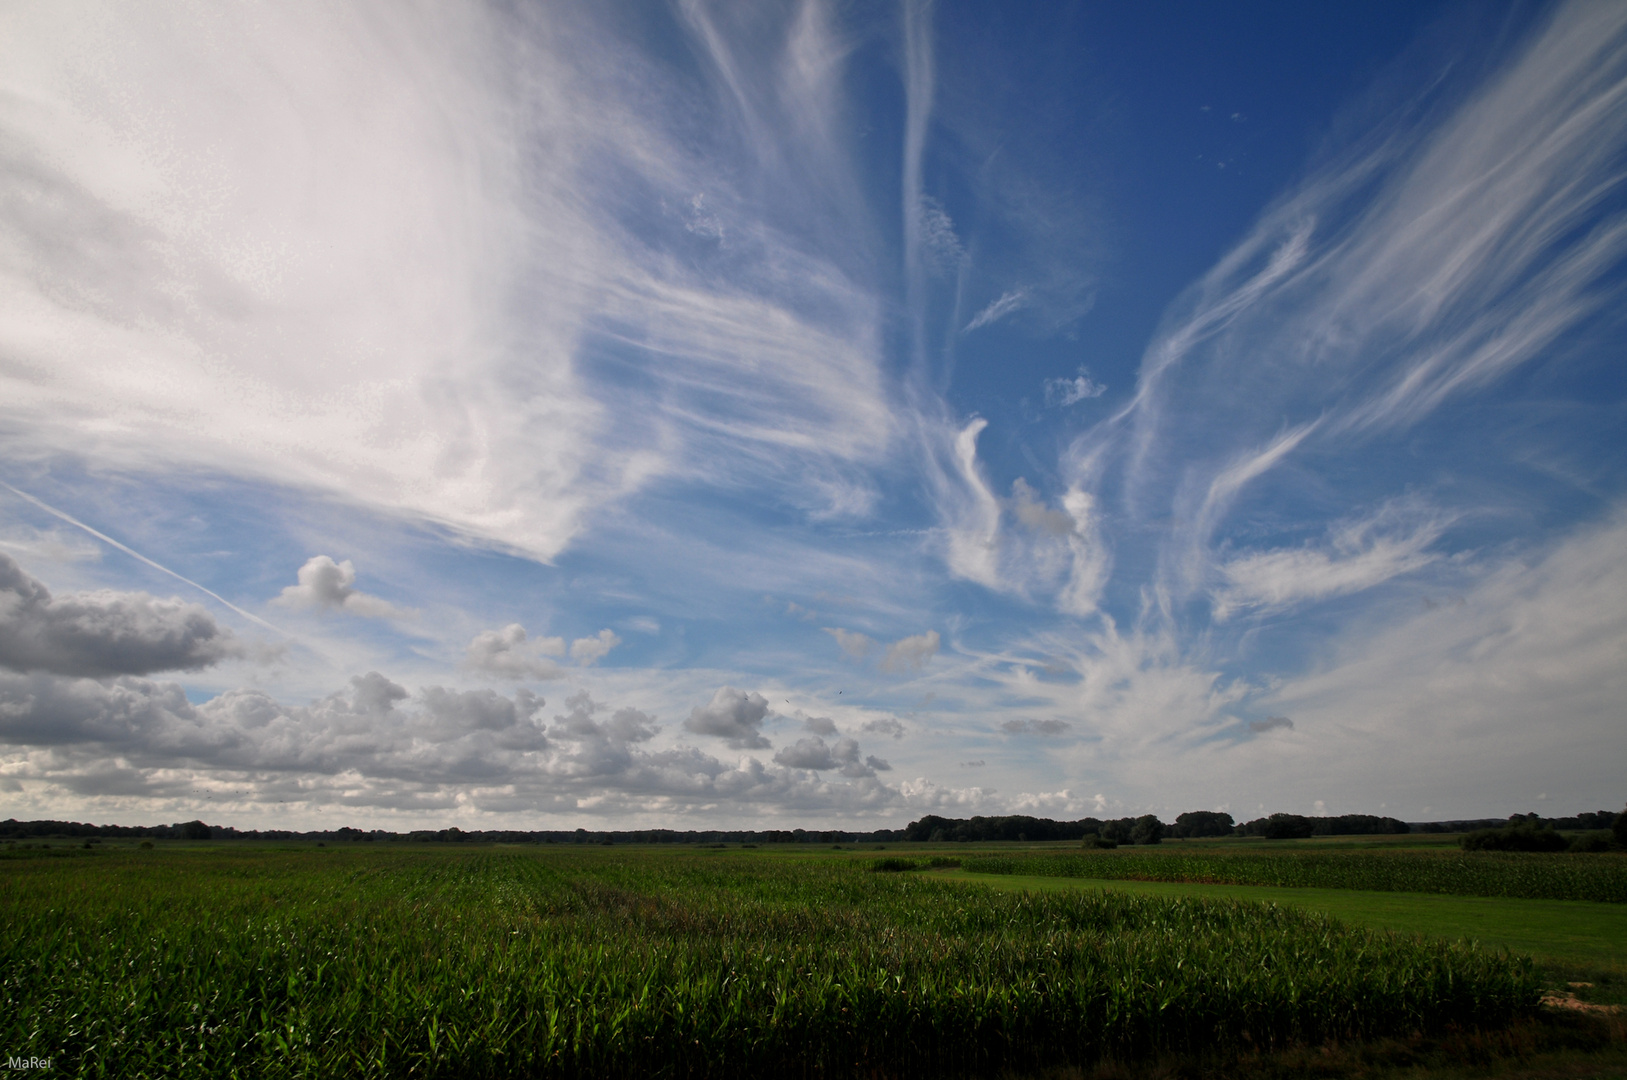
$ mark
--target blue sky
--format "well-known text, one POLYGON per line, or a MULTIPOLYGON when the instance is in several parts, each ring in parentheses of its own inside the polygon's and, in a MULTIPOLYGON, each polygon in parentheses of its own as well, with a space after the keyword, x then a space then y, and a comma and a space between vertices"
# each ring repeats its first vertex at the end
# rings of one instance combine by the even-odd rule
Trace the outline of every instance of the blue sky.
POLYGON ((251 827, 897 825, 923 814, 1388 813, 1411 820, 1616 807, 1627 746, 1627 518, 1620 304, 1627 239, 1627 10, 1608 4, 710 4, 678 4, 10 5, 0 22, 0 816, 209 821, 251 827))

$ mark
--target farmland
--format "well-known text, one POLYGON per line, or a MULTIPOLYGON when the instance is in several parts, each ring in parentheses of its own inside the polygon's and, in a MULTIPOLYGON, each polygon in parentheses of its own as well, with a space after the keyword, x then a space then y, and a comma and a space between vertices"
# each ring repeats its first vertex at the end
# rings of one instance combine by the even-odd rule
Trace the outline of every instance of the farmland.
POLYGON ((1184 849, 1138 849, 1081 853, 982 854, 963 860, 964 869, 978 873, 1116 880, 1188 882, 1259 886, 1437 893, 1464 896, 1627 903, 1627 861, 1615 856, 1404 850, 1319 851, 1314 849, 1281 849, 1271 852, 1214 847, 1189 853, 1184 849))
POLYGON ((5 859, 0 911, 5 1047, 86 1075, 398 1076, 983 1074, 1161 1053, 1257 1048, 1506 1022, 1531 1011, 1540 990, 1531 962, 1502 952, 1347 927, 1324 915, 1237 900, 1142 896, 1121 892, 1000 893, 910 872, 877 872, 869 854, 566 847, 302 848, 203 845, 82 852, 20 852, 5 859))

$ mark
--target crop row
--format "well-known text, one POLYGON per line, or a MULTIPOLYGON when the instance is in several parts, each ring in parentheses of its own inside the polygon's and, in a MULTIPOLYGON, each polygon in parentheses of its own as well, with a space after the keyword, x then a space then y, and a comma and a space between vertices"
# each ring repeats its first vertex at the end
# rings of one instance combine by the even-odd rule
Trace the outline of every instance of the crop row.
POLYGON ((1103 851, 1072 855, 991 855, 962 858, 962 867, 970 872, 1112 880, 1169 881, 1451 894, 1455 895, 1627 903, 1627 858, 1611 855, 1510 853, 1382 852, 1187 853, 1103 851))
POLYGON ((781 860, 738 854, 484 852, 132 852, 94 860, 10 862, 0 893, 0 1044, 85 1076, 608 1076, 940 1074, 1038 1067, 1111 1055, 1339 1038, 1503 1020, 1534 1005, 1537 984, 1528 963, 1505 955, 1346 928, 1326 918, 1266 905, 1095 894, 1011 895, 903 874, 870 873, 860 862, 781 860))

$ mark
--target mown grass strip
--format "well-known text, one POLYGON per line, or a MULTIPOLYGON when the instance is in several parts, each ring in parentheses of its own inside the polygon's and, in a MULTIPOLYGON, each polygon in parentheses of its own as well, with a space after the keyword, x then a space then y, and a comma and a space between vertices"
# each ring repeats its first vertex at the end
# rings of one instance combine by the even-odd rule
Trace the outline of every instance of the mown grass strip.
POLYGON ((1555 901, 1302 888, 1283 888, 1195 883, 976 874, 964 871, 946 871, 942 877, 1009 891, 1114 889, 1149 896, 1235 899, 1279 904, 1325 913, 1351 925, 1456 940, 1473 940, 1488 948, 1504 948, 1534 957, 1539 963, 1573 970, 1607 972, 1627 978, 1627 906, 1573 901, 1555 901))

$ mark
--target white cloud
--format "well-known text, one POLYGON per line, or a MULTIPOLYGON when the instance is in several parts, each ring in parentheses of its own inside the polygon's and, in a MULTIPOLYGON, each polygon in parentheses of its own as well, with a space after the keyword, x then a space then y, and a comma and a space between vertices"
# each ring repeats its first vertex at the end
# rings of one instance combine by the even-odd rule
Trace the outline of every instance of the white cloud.
POLYGON ((953 221, 940 203, 930 196, 922 195, 918 202, 918 235, 920 247, 925 263, 935 274, 952 274, 960 270, 968 261, 967 253, 955 230, 953 221))
POLYGON ((978 465, 976 444, 979 435, 987 426, 987 420, 974 418, 954 434, 950 448, 951 471, 937 468, 932 475, 935 482, 939 517, 944 523, 947 542, 946 561, 952 575, 995 589, 1002 587, 997 561, 1001 506, 999 498, 991 491, 978 465))
POLYGON ((905 730, 903 724, 893 717, 883 717, 866 721, 860 726, 863 731, 887 736, 895 739, 901 739, 905 730))
POLYGON ((487 630, 476 635, 467 648, 466 663, 472 669, 507 677, 548 680, 562 678, 566 671, 552 658, 563 656, 566 650, 564 641, 561 637, 529 639, 522 624, 515 623, 498 630, 487 630))
POLYGON ((228 629, 219 625, 206 608, 174 598, 161 599, 142 592, 95 591, 54 597, 46 586, 23 570, 10 556, 0 552, 0 667, 21 673, 38 672, 97 678, 175 670, 195 671, 246 653, 228 629))
POLYGON ((864 660, 875 646, 874 640, 861 633, 834 627, 825 627, 824 631, 833 636, 844 653, 854 660, 864 660))
POLYGON ((652 716, 634 707, 611 709, 581 690, 545 725, 543 699, 523 689, 511 695, 429 686, 415 694, 376 672, 351 679, 348 688, 302 706, 286 706, 256 690, 233 690, 196 706, 177 685, 127 677, 108 681, 0 673, 0 778, 17 799, 42 807, 61 797, 94 803, 111 799, 139 814, 246 815, 256 827, 297 807, 308 825, 323 826, 322 809, 343 811, 347 824, 406 815, 445 823, 449 813, 490 815, 512 826, 515 814, 641 816, 670 827, 676 814, 715 812, 722 805, 761 824, 766 815, 801 823, 806 813, 873 814, 898 807, 903 795, 874 779, 888 764, 840 741, 829 749, 831 771, 851 782, 833 782, 747 757, 729 764, 689 747, 653 748, 663 729, 652 716))
POLYGON ((162 4, 144 11, 96 4, 8 9, 0 19, 5 172, 21 187, 0 218, 0 350, 12 359, 0 380, 0 412, 13 453, 87 460, 141 474, 196 467, 407 517, 546 561, 569 545, 590 510, 667 475, 729 487, 768 483, 809 507, 865 505, 851 473, 888 455, 897 425, 881 366, 882 305, 853 271, 861 206, 849 151, 838 137, 844 50, 828 20, 809 15, 691 29, 718 64, 687 76, 640 54, 591 11, 378 5, 298 11, 271 6, 162 4), (648 206, 684 206, 669 230, 648 227, 648 206), (789 55, 812 64, 791 79, 778 60, 789 55), (695 130, 718 132, 715 143, 696 146, 695 130), (67 342, 76 363, 54 363, 67 342))
POLYGON ((940 636, 936 630, 930 630, 922 634, 905 637, 889 645, 878 667, 885 672, 900 673, 920 671, 931 658, 939 652, 940 636))
POLYGON ((982 309, 969 321, 962 330, 967 333, 992 324, 1027 305, 1028 298, 1026 289, 1017 289, 1004 292, 982 309))
POLYGON ((570 649, 571 658, 583 667, 590 666, 607 655, 615 647, 621 644, 621 639, 609 629, 603 629, 597 636, 577 639, 572 642, 570 649))
POLYGON ((40 529, 14 525, 5 528, 0 534, 0 548, 28 560, 38 560, 61 563, 96 561, 101 558, 102 549, 80 535, 55 529, 40 529))
POLYGON ((287 607, 317 610, 340 610, 363 617, 396 619, 410 617, 415 613, 355 589, 356 571, 350 559, 337 563, 327 555, 317 555, 309 559, 297 572, 298 585, 285 587, 273 602, 287 607))
POLYGON ((1223 622, 1239 609, 1281 610, 1297 603, 1356 593, 1431 564, 1439 557, 1426 550, 1439 539, 1446 521, 1434 517, 1406 528, 1397 509, 1391 506, 1369 519, 1333 528, 1329 550, 1308 547, 1251 552, 1223 562, 1217 569, 1223 583, 1214 592, 1214 617, 1223 622))
POLYGON ((1073 533, 1076 527, 1075 519, 1068 513, 1051 509, 1040 500, 1036 492, 1021 476, 1013 482, 1011 499, 1009 504, 1013 514, 1021 524, 1034 531, 1056 537, 1063 537, 1073 533))
POLYGON ((1617 764, 1627 753, 1627 731, 1621 723, 1621 702, 1627 699, 1627 665, 1622 664, 1622 642, 1627 639, 1627 568, 1619 556, 1627 541, 1627 516, 1619 508, 1608 520, 1579 530, 1545 553, 1490 562, 1459 603, 1416 607, 1409 616, 1375 628, 1348 632, 1324 665, 1284 681, 1261 698, 1261 706, 1292 717, 1296 741, 1283 744, 1280 768, 1306 798, 1383 799, 1394 805, 1485 806, 1487 814, 1513 812, 1522 791, 1552 789, 1551 777, 1579 800, 1601 799, 1620 788, 1617 764))
POLYGON ((874 777, 877 770, 888 771, 892 767, 876 757, 861 758, 859 743, 851 738, 838 739, 832 744, 828 744, 820 737, 815 735, 796 740, 795 744, 783 748, 775 754, 774 761, 789 768, 816 771, 835 770, 850 778, 874 777))
POLYGON ((1074 378, 1054 378, 1045 380, 1044 387, 1045 399, 1048 405, 1063 407, 1069 407, 1082 401, 1101 397, 1106 391, 1106 385, 1092 380, 1085 369, 1081 367, 1074 378))
POLYGON ((743 692, 732 687, 725 686, 718 689, 707 705, 694 707, 682 726, 690 732, 724 739, 728 746, 735 749, 769 748, 771 744, 761 734, 760 727, 769 710, 768 702, 761 694, 743 692))
MULTIPOLYGON (((1348 453, 1377 434, 1417 425, 1447 401, 1491 386, 1587 325, 1614 292, 1609 277, 1627 255, 1627 215, 1604 194, 1617 189, 1627 136, 1618 105, 1627 98, 1627 12, 1612 5, 1558 5, 1476 86, 1455 74, 1429 90, 1433 108, 1392 110, 1268 209, 1251 233, 1168 311, 1164 324, 1143 355, 1135 398, 1119 414, 1079 438, 1070 451, 1082 477, 1099 484, 1107 458, 1123 459, 1126 511, 1143 523, 1172 516, 1179 525, 1164 552, 1159 587, 1182 599, 1206 586, 1211 543, 1244 489, 1303 460, 1302 475, 1315 472, 1311 454, 1348 453)), ((1426 88, 1407 86, 1410 101, 1426 88)))
POLYGON ((802 716, 804 727, 808 730, 819 735, 834 736, 838 734, 838 728, 830 717, 802 716))

